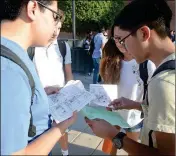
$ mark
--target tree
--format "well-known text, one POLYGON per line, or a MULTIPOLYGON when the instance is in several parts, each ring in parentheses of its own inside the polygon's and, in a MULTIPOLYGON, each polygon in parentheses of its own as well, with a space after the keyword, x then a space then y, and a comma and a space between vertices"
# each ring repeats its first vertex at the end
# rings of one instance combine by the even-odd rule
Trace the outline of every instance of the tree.
MULTIPOLYGON (((77 33, 83 33, 90 29, 93 30, 97 30, 98 27, 104 26, 105 28, 109 28, 112 24, 114 19, 118 12, 122 9, 124 5, 123 0, 79 0, 75 0, 76 23, 76 29, 77 33)), ((58 3, 60 9, 64 11, 66 17, 63 26, 63 30, 67 32, 72 32, 72 0, 59 0, 58 3)))

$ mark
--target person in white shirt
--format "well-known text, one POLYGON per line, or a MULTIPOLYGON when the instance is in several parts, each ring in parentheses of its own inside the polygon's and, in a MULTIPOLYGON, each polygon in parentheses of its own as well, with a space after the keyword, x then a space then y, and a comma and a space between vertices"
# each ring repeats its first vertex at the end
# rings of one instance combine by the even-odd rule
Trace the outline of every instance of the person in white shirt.
MULTIPOLYGON (((100 71, 101 77, 102 77, 105 84, 117 84, 118 86, 118 98, 124 97, 135 101, 142 102, 144 93, 144 83, 140 76, 140 65, 133 58, 130 53, 129 53, 111 38, 112 39, 109 39, 103 50, 103 57, 100 66, 100 71)), ((127 133, 128 137, 136 141, 138 141, 141 128, 142 128, 142 122, 143 118, 141 118, 141 111, 133 109, 134 110, 119 110, 117 111, 125 120, 130 126, 132 128, 129 128, 125 129, 127 133)), ((150 61, 149 62, 148 60, 146 69, 148 72, 148 82, 152 76, 152 75, 156 68, 154 64, 150 61)), ((111 146, 112 151, 108 151, 106 150, 111 148, 107 148, 107 147, 106 139, 103 147, 103 151, 107 153, 112 155, 116 154, 117 150, 112 148, 111 146)), ((114 36, 116 35, 111 35, 114 36)))
MULTIPOLYGON (((53 41, 48 47, 36 47, 35 49, 35 53, 33 61, 34 63, 40 79, 44 89, 45 88, 48 86, 59 86, 60 88, 64 86, 66 82, 73 79, 72 71, 71 66, 71 53, 69 45, 65 42, 66 49, 66 53, 65 58, 63 58, 59 49, 57 38, 59 34, 62 24, 60 21, 58 24, 58 31, 54 34, 53 39, 52 37, 53 41), (65 60, 64 63, 63 65, 63 60, 65 60)), ((61 148, 61 150, 63 155, 68 155, 68 133, 65 133, 59 141, 61 148)))

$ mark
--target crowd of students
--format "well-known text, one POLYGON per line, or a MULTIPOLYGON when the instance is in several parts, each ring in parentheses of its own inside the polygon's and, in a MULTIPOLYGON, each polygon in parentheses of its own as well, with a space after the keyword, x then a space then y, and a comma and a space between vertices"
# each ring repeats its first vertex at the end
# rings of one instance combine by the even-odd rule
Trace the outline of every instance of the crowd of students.
MULTIPOLYGON (((170 24, 172 17, 172 13, 165 0, 134 0, 123 9, 115 18, 110 37, 107 43, 100 39, 102 34, 98 34, 96 38, 99 46, 98 48, 102 50, 102 56, 95 51, 93 55, 94 65, 97 65, 97 70, 94 71, 94 83, 97 83, 99 71, 104 84, 118 84, 119 99, 114 100, 109 106, 114 108, 107 111, 117 111, 132 127, 127 129, 112 125, 106 121, 99 119, 92 120, 85 118, 86 123, 90 126, 94 134, 104 139, 103 151, 115 155, 118 149, 123 149, 130 155, 175 155, 175 46, 170 38, 170 24), (109 146, 111 150, 107 150, 109 146)), ((59 141, 63 147, 62 151, 63 155, 68 155, 68 143, 66 129, 76 121, 77 115, 75 111, 72 117, 62 122, 57 124, 53 121, 49 112, 49 106, 47 95, 58 92, 60 87, 64 85, 66 81, 73 79, 71 71, 71 65, 70 52, 67 45, 64 45, 66 50, 65 55, 62 55, 56 39, 59 33, 62 23, 63 15, 58 10, 57 1, 46 1, 42 0, 34 1, 20 1, 14 2, 8 0, 4 1, 5 12, 1 15, 1 155, 49 155, 55 144, 59 141), (27 54, 28 47, 36 47, 33 61, 27 54), (60 55, 61 61, 55 60, 56 53, 60 55), (50 74, 44 76, 45 70, 50 74), (58 64, 58 74, 55 67, 58 64), (57 50, 53 51, 57 46, 57 50)))

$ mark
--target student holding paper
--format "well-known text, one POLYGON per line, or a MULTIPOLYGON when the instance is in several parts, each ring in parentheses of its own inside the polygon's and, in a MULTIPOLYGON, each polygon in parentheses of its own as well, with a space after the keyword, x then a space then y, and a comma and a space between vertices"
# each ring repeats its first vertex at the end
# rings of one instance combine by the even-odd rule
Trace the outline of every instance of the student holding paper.
MULTIPOLYGON (((8 0, 4 0, 1 6, 2 13, 0 18, 1 24, 1 155, 48 155, 52 149, 65 132, 66 129, 76 121, 76 113, 70 118, 58 124, 53 125, 53 127, 50 127, 49 109, 48 98, 42 86, 34 66, 27 53, 28 46, 46 46, 49 42, 56 30, 58 22, 61 20, 61 16, 58 12, 58 2, 50 0, 20 0, 16 1, 8 0)), ((46 93, 53 93, 59 89, 54 90, 50 88, 46 93)))
MULTIPOLYGON (((140 65, 135 61, 130 53, 126 51, 126 49, 117 42, 116 43, 113 37, 111 37, 108 41, 103 50, 103 57, 101 61, 100 68, 101 77, 102 77, 105 84, 117 84, 118 88, 118 98, 123 97, 140 102, 142 102, 143 95, 144 89, 144 83, 140 76, 141 70, 140 66, 143 66, 143 64, 140 65)), ((142 124, 141 111, 133 109, 134 110, 119 110, 117 111, 125 120, 131 127, 132 128, 123 129, 127 132, 127 136, 136 141, 138 141, 139 137, 139 134, 142 127, 142 124)), ((105 140, 103 147, 103 151, 109 153, 113 155, 117 152, 115 148, 113 148, 112 142, 108 140, 105 140)), ((149 80, 153 73, 155 69, 155 65, 150 61, 148 61, 147 64, 146 69, 142 69, 148 73, 146 80, 149 81, 149 80)), ((111 35, 114 36, 114 31, 115 31, 114 27, 112 27, 111 35)))
POLYGON ((118 130, 106 121, 97 119, 93 120, 86 119, 87 122, 97 136, 111 139, 117 149, 123 149, 131 155, 175 155, 175 52, 175 47, 169 37, 169 30, 172 17, 172 12, 167 3, 163 0, 134 0, 122 10, 118 16, 117 16, 114 24, 115 26, 114 37, 116 33, 115 41, 122 45, 134 57, 138 63, 141 63, 148 59, 153 61, 157 68, 148 85, 147 93, 143 102, 139 102, 122 97, 112 102, 111 104, 116 110, 123 109, 129 110, 131 109, 142 110, 144 114, 143 126, 141 132, 141 143, 136 142, 129 138, 125 133, 118 130))

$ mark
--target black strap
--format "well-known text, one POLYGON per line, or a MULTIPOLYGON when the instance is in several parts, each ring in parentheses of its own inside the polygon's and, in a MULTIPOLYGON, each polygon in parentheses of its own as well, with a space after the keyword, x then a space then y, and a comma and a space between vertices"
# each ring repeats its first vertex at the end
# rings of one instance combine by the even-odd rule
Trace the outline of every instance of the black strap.
POLYGON ((139 67, 140 78, 143 80, 144 89, 143 100, 145 99, 146 91, 147 91, 148 79, 149 75, 148 77, 148 67, 147 69, 148 60, 146 60, 146 61, 140 64, 139 67))
POLYGON ((31 107, 33 103, 33 99, 35 91, 35 83, 33 77, 31 73, 23 61, 14 53, 8 48, 2 45, 1 46, 1 56, 10 60, 21 67, 24 71, 26 74, 28 78, 31 89, 32 94, 31 97, 31 98, 30 114, 31 114, 29 129, 28 134, 29 137, 32 137, 36 135, 36 128, 33 124, 33 119, 32 114, 31 107))
POLYGON ((157 75, 159 73, 166 70, 175 70, 175 60, 172 60, 168 61, 164 63, 157 69, 156 70, 152 76, 153 77, 157 75))
POLYGON ((89 52, 90 50, 90 55, 92 55, 95 48, 95 45, 94 40, 95 36, 93 36, 93 37, 90 44, 90 48, 89 52))
POLYGON ((65 66, 65 62, 66 50, 66 43, 64 41, 58 40, 57 39, 59 49, 61 54, 63 58, 63 66, 64 64, 63 68, 65 66))
POLYGON ((150 130, 148 136, 149 134, 149 147, 153 147, 153 141, 152 136, 153 130, 150 130))
POLYGON ((27 50, 29 58, 32 60, 33 60, 35 53, 35 47, 29 47, 27 50))

